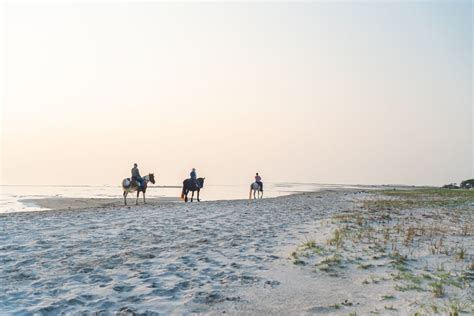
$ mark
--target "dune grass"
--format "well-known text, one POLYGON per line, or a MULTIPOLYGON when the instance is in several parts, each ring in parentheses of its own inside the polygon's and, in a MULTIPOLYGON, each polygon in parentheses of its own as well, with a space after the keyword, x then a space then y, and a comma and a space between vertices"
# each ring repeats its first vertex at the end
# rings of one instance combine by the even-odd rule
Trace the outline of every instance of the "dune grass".
POLYGON ((454 207, 473 203, 474 199, 474 190, 460 189, 448 189, 426 188, 418 188, 414 189, 409 189, 387 190, 376 191, 375 193, 387 197, 381 199, 364 201, 364 207, 368 209, 409 209, 418 208, 441 207, 454 207))
MULTIPOLYGON (((470 280, 474 265, 471 243, 474 234, 472 221, 474 197, 474 190, 459 190, 420 188, 411 189, 372 191, 369 197, 360 200, 356 207, 342 211, 330 218, 330 231, 321 238, 308 240, 298 246, 293 259, 295 264, 302 264, 298 256, 304 256, 307 267, 313 267, 314 273, 322 273, 337 277, 351 273, 359 276, 363 286, 387 286, 397 293, 412 291, 417 292, 426 297, 428 303, 412 301, 413 306, 417 306, 422 310, 427 307, 433 309, 429 312, 446 312, 453 315, 463 310, 474 311, 471 305, 464 305, 453 298, 465 293, 470 286, 470 280), (449 305, 439 305, 449 301, 449 305), (377 278, 369 277, 374 274, 377 278)), ((384 313, 396 311, 398 298, 388 293, 382 293, 381 302, 396 303, 392 305, 381 305, 373 313, 384 313)), ((427 314, 425 309, 421 314, 427 314)))

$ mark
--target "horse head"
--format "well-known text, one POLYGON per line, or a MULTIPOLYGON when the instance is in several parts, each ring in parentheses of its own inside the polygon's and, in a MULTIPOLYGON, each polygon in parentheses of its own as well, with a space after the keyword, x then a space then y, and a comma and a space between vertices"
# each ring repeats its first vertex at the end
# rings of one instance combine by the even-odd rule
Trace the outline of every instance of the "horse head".
POLYGON ((155 181, 154 174, 152 173, 149 174, 149 179, 152 184, 155 184, 155 181))
POLYGON ((205 177, 203 178, 198 178, 197 181, 199 184, 200 188, 203 188, 204 184, 205 177))

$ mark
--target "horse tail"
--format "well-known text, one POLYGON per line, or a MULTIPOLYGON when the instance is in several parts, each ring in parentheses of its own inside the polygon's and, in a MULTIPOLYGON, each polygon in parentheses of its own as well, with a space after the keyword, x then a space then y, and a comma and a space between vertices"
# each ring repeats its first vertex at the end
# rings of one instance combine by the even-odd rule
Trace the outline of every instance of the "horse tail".
POLYGON ((183 186, 181 196, 181 200, 184 200, 185 194, 185 186, 183 183, 183 186))
POLYGON ((252 184, 250 185, 249 196, 249 200, 251 200, 252 188, 252 184))

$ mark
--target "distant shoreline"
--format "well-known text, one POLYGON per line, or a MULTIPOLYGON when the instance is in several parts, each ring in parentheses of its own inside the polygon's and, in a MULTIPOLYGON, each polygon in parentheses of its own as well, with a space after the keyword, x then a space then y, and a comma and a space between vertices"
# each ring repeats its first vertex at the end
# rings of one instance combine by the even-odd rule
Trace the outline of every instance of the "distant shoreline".
MULTIPOLYGON (((111 207, 117 207, 124 206, 120 187, 94 186, 50 186, 46 185, 38 186, 16 185, 2 186, 9 193, 2 193, 7 199, 0 210, 0 214, 40 212, 51 210, 66 210, 111 207), (33 189, 37 187, 47 189, 33 189), (19 189, 21 188, 32 188, 30 189, 19 189)), ((434 188, 425 186, 387 185, 358 185, 324 184, 279 183, 275 184, 268 183, 267 189, 264 195, 264 199, 310 192, 320 192, 326 190, 355 190, 398 189, 402 190, 414 188, 434 188)), ((248 186, 236 185, 223 186, 219 185, 208 185, 201 196, 202 201, 223 201, 246 200, 248 196, 248 186)), ((174 203, 179 202, 180 186, 150 186, 146 201, 153 205, 157 205, 165 203, 174 203)), ((135 193, 128 196, 129 206, 135 206, 135 193)), ((139 205, 143 205, 143 198, 140 194, 139 205)))
MULTIPOLYGON (((44 197, 42 198, 31 198, 19 199, 19 202, 26 204, 32 204, 42 209, 35 211, 23 211, 4 213, 0 213, 0 215, 6 214, 33 213, 53 211, 64 211, 85 210, 95 208, 105 209, 123 207, 123 199, 118 197, 114 198, 94 198, 72 197, 44 197)), ((412 187, 402 186, 390 186, 366 185, 358 187, 343 187, 325 188, 313 191, 302 191, 300 190, 290 191, 286 194, 275 197, 267 197, 263 199, 274 199, 283 196, 291 196, 312 193, 319 193, 335 191, 350 192, 365 190, 392 189, 406 190, 412 187)), ((143 205, 143 198, 140 194, 138 205, 135 205, 135 195, 133 194, 128 197, 128 207, 132 208, 139 207, 151 207, 165 204, 182 202, 180 198, 176 197, 171 197, 147 198, 147 204, 143 205)), ((243 200, 247 200, 247 198, 231 199, 205 200, 201 202, 193 202, 196 203, 205 203, 226 201, 231 202, 243 200)), ((419 188, 427 188, 425 187, 416 187, 419 188)))
MULTIPOLYGON (((88 187, 115 187, 119 188, 122 186, 118 185, 46 185, 26 184, 0 184, 0 187, 52 187, 83 187, 87 188, 88 187)), ((152 185, 147 188, 181 188, 181 186, 177 185, 152 185)))

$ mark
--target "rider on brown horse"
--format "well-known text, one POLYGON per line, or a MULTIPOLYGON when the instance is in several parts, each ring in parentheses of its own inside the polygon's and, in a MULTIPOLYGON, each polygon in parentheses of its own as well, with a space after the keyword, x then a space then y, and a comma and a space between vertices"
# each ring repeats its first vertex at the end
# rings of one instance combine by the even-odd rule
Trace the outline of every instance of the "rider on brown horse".
POLYGON ((192 171, 190 173, 190 177, 194 182, 197 188, 198 186, 199 188, 199 183, 197 181, 197 173, 195 168, 192 168, 192 171))

